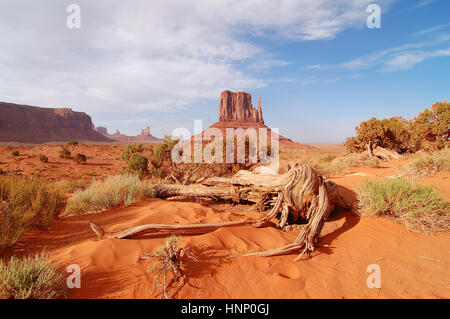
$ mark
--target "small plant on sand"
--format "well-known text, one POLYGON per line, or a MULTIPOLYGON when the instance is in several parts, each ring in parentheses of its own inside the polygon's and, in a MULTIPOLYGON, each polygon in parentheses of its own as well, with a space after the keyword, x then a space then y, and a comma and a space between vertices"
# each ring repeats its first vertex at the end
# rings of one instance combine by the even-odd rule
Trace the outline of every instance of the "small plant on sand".
POLYGON ((153 189, 139 179, 139 177, 134 175, 121 174, 123 175, 109 176, 104 181, 94 180, 91 185, 84 190, 77 190, 70 199, 67 206, 67 211, 75 213, 83 213, 91 211, 99 211, 123 205, 129 205, 145 197, 154 197, 153 189))
POLYGON ((34 226, 44 226, 49 224, 53 218, 61 212, 65 204, 64 199, 57 189, 51 185, 37 179, 29 180, 22 177, 10 176, 0 177, 0 251, 5 248, 11 246, 21 239, 26 232, 28 230, 34 226))
POLYGON ((71 158, 71 154, 70 150, 66 147, 63 146, 60 151, 60 157, 63 158, 69 159, 71 158))
POLYGON ((65 273, 52 263, 47 253, 43 253, 28 257, 20 258, 14 256, 7 262, 0 260, 0 299, 46 299, 62 297, 66 296, 67 292, 64 281, 65 273))
POLYGON ((386 216, 400 221, 413 230, 431 233, 438 231, 450 230, 450 203, 448 202, 430 186, 409 182, 404 179, 378 180, 375 181, 367 179, 362 182, 360 187, 357 191, 357 196, 359 203, 359 214, 367 216, 375 215, 386 216))
POLYGON ((44 156, 46 155, 41 154, 39 157, 39 160, 44 163, 48 163, 48 157, 44 156))
MULTIPOLYGON (((172 274, 173 281, 177 282, 184 277, 183 269, 186 265, 183 259, 191 259, 196 261, 198 259, 189 251, 189 247, 185 248, 180 248, 179 245, 181 238, 173 235, 167 238, 163 246, 154 252, 153 253, 141 255, 139 259, 157 258, 157 262, 147 269, 147 273, 156 273, 154 280, 151 294, 153 295, 155 291, 155 288, 163 292, 165 298, 168 299, 169 297, 167 293, 167 276, 169 272, 172 274)), ((175 294, 178 290, 178 289, 177 287, 175 294)))
POLYGON ((87 160, 87 159, 86 155, 79 153, 77 153, 74 158, 74 161, 79 164, 85 164, 87 160))
POLYGON ((16 156, 16 157, 20 155, 19 151, 15 150, 17 151, 13 151, 11 154, 11 155, 16 156))

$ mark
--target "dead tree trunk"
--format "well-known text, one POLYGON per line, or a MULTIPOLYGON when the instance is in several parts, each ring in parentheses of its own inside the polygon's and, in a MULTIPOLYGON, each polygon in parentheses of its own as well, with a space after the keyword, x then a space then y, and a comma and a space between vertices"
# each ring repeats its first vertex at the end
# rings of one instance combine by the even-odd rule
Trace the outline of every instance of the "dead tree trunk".
POLYGON ((293 243, 275 250, 248 254, 248 255, 270 256, 289 253, 303 249, 297 260, 306 252, 310 254, 317 242, 324 223, 335 206, 350 208, 343 198, 338 195, 336 184, 329 181, 325 182, 311 167, 301 164, 294 167, 287 173, 283 175, 265 175, 253 174, 247 171, 241 171, 232 178, 210 178, 205 180, 202 185, 158 185, 154 187, 159 198, 164 198, 176 196, 201 197, 216 197, 224 199, 231 199, 237 202, 244 200, 257 203, 258 207, 270 207, 270 213, 258 220, 247 220, 236 222, 230 222, 210 224, 172 225, 149 224, 120 230, 112 232, 107 232, 100 227, 91 222, 91 226, 100 239, 109 237, 124 238, 143 233, 203 233, 210 232, 223 227, 251 226, 260 227, 264 226, 280 213, 279 227, 282 228, 289 223, 294 223, 301 219, 307 223, 293 243))

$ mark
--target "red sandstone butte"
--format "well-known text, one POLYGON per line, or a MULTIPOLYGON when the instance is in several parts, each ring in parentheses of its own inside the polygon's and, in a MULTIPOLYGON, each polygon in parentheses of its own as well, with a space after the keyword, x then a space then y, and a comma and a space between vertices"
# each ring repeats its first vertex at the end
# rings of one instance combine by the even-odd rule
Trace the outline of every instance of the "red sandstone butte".
POLYGON ((100 126, 96 128, 97 132, 106 136, 110 139, 114 141, 123 142, 158 142, 162 140, 158 138, 157 138, 150 134, 150 127, 148 126, 140 131, 142 133, 136 136, 128 136, 124 134, 120 133, 119 129, 113 134, 108 134, 107 129, 104 127, 100 126))
POLYGON ((69 108, 47 108, 9 103, 0 102, 0 142, 7 142, 34 143, 56 142, 60 142, 72 140, 83 141, 89 141, 112 142, 105 136, 100 134, 94 129, 94 125, 90 116, 83 112, 76 112, 69 108))
MULTIPOLYGON (((226 90, 221 93, 219 100, 219 121, 211 125, 210 128, 218 128, 222 130, 222 134, 225 136, 227 128, 243 128, 241 129, 254 128, 256 129, 263 128, 267 129, 268 134, 277 134, 272 132, 270 128, 265 125, 263 117, 261 101, 261 97, 258 98, 258 110, 252 104, 252 99, 251 94, 243 91, 233 92, 226 90)), ((279 142, 286 146, 298 148, 313 149, 314 147, 304 144, 297 143, 283 136, 279 135, 279 142)), ((268 136, 268 141, 271 139, 268 136)))

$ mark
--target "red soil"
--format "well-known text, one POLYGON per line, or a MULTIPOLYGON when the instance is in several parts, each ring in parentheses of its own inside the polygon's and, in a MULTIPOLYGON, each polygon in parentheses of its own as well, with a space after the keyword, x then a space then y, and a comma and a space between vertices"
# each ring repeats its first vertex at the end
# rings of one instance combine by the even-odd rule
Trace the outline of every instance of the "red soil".
MULTIPOLYGON (((224 228, 207 234, 183 237, 181 246, 189 246, 199 258, 198 262, 189 262, 186 275, 186 282, 181 283, 177 298, 450 298, 450 255, 447 250, 450 243, 450 233, 442 233, 431 236, 408 231, 403 225, 378 217, 360 218, 347 211, 341 211, 334 214, 325 225, 315 254, 312 259, 293 262, 295 255, 272 257, 241 257, 229 259, 228 256, 276 248, 292 242, 296 236, 296 231, 287 233, 272 227, 258 228, 246 227, 224 228), (368 276, 367 267, 371 264, 378 264, 381 268, 381 288, 367 288, 366 281, 368 276)), ((183 224, 241 220, 246 217, 258 218, 261 214, 255 211, 244 212, 237 207, 230 207, 225 211, 195 203, 154 199, 148 199, 125 208, 114 209, 97 214, 64 217, 52 224, 49 230, 35 230, 30 232, 16 249, 8 253, 28 254, 45 248, 52 252, 54 260, 64 267, 70 264, 77 264, 82 268, 81 289, 71 289, 70 298, 161 298, 161 295, 151 296, 154 275, 146 272, 152 262, 148 260, 136 262, 141 254, 158 249, 164 242, 164 237, 140 236, 130 239, 110 239, 98 240, 87 224, 92 220, 107 230, 114 230, 149 223, 183 224)), ((356 174, 333 179, 340 187, 340 193, 351 201, 354 195, 353 191, 364 177, 356 174)), ((386 162, 385 168, 356 168, 352 171, 371 176, 388 176, 396 174, 399 161, 386 162)), ((441 174, 422 181, 441 187, 446 197, 450 198, 448 174, 441 174)), ((119 163, 112 163, 112 169, 117 169, 119 163)), ((168 293, 174 293, 176 289, 170 288, 168 293)))

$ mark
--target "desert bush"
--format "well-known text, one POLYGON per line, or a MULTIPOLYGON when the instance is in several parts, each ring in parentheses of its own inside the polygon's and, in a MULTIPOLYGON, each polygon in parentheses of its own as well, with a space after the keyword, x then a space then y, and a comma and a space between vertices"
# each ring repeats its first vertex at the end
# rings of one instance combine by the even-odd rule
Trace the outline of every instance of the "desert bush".
POLYGON ((47 163, 48 161, 48 157, 45 157, 47 156, 41 154, 39 157, 39 160, 44 163, 47 163))
POLYGON ((413 153, 419 150, 435 150, 442 149, 449 146, 450 130, 450 104, 445 101, 432 104, 431 109, 425 108, 424 112, 420 113, 412 121, 407 121, 400 117, 396 117, 381 120, 374 118, 360 123, 356 128, 357 136, 346 138, 345 145, 348 152, 360 152, 366 149, 370 151, 377 146, 379 146, 402 153, 407 152, 413 153))
POLYGON ((374 180, 365 179, 357 190, 357 194, 359 210, 359 214, 366 216, 377 215, 390 217, 403 223, 409 228, 413 230, 431 233, 436 231, 449 230, 450 222, 450 203, 445 200, 441 195, 434 190, 432 186, 423 185, 416 183, 411 183, 404 179, 374 180))
POLYGON ((148 167, 148 158, 140 154, 145 150, 142 144, 133 143, 126 145, 122 153, 121 157, 125 162, 126 165, 124 169, 125 172, 131 174, 136 174, 140 177, 146 176, 149 172, 148 167))
POLYGON ((74 161, 79 164, 85 164, 87 160, 87 159, 86 155, 85 155, 81 153, 77 153, 74 158, 74 161))
POLYGON ((91 211, 97 211, 115 207, 122 205, 129 205, 144 197, 154 197, 153 189, 145 183, 140 180, 138 176, 134 175, 123 174, 123 175, 110 176, 103 181, 95 180, 84 190, 77 190, 69 201, 67 207, 67 211, 75 213, 83 213, 91 211))
POLYGON ((63 146, 60 151, 60 157, 63 158, 71 158, 71 154, 70 150, 66 147, 63 146))
POLYGON ((72 140, 68 142, 67 141, 67 146, 76 146, 80 143, 77 141, 72 140))
POLYGON ((133 153, 128 161, 126 161, 126 165, 125 170, 127 173, 136 174, 140 177, 142 177, 148 174, 149 170, 148 169, 148 158, 137 153, 133 153))
POLYGON ((345 145, 349 152, 359 152, 368 149, 370 153, 375 146, 379 146, 400 152, 405 152, 408 148, 411 134, 406 121, 398 117, 392 117, 394 118, 380 120, 376 118, 373 118, 367 121, 361 122, 355 129, 357 133, 357 137, 351 137, 346 140, 345 145))
POLYGON ((15 150, 17 151, 14 151, 10 154, 14 156, 19 156, 20 155, 19 151, 15 150))
POLYGON ((122 152, 121 158, 126 162, 130 160, 132 155, 136 153, 142 153, 144 150, 143 144, 133 143, 125 146, 122 152))
POLYGON ((441 149, 449 146, 450 130, 450 103, 445 102, 437 102, 431 106, 431 110, 427 108, 410 122, 411 136, 413 143, 416 147, 416 149, 433 150, 441 149))
POLYGON ((440 171, 446 172, 450 171, 450 149, 442 149, 444 150, 437 151, 430 154, 425 154, 421 155, 410 163, 405 170, 405 175, 411 175, 417 177, 424 177, 432 175, 440 171))
POLYGON ((174 166, 172 160, 172 150, 175 145, 179 142, 179 139, 173 138, 169 136, 165 136, 162 143, 153 149, 153 154, 151 160, 152 167, 151 171, 154 177, 162 177, 166 176, 166 172, 169 168, 170 172, 174 166))
POLYGON ((64 281, 65 273, 51 262, 47 253, 41 253, 30 257, 20 258, 14 256, 7 262, 0 260, 0 299, 47 299, 65 296, 67 292, 64 281))
POLYGON ((36 179, 32 180, 28 180, 22 177, 12 176, 0 177, 0 250, 1 250, 14 244, 21 239, 28 229, 34 226, 39 226, 48 225, 52 219, 60 213, 64 206, 64 199, 56 188, 36 179))

